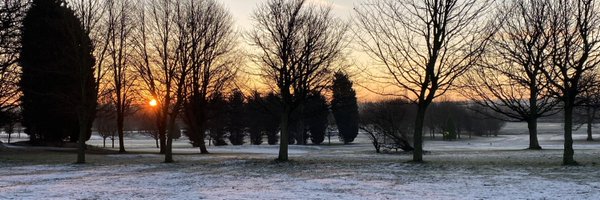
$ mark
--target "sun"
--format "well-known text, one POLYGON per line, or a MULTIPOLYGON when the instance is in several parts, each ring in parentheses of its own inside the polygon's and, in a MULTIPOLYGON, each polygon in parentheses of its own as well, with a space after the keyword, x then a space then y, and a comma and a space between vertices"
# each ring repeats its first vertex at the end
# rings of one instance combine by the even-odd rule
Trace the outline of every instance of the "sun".
POLYGON ((153 99, 151 101, 150 99, 149 105, 152 107, 154 107, 158 105, 158 104, 157 100, 153 99))

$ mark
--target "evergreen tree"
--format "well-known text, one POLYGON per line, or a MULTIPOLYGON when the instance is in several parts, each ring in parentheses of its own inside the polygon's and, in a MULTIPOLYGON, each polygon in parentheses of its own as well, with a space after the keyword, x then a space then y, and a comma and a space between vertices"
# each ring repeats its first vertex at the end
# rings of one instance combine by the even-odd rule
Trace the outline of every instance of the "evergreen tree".
POLYGON ((340 137, 344 142, 346 144, 350 143, 354 141, 358 134, 358 129, 359 117, 357 101, 356 94, 355 90, 352 88, 353 84, 348 75, 342 72, 337 72, 334 76, 333 86, 332 87, 333 93, 333 97, 331 105, 333 114, 339 131, 340 137))
POLYGON ((244 112, 245 123, 247 124, 248 130, 250 137, 251 144, 255 145, 259 145, 263 143, 263 131, 266 131, 266 127, 262 125, 265 120, 267 113, 266 107, 263 102, 263 98, 256 90, 252 96, 247 99, 247 102, 244 107, 245 111, 244 112))
POLYGON ((229 133, 229 140, 232 145, 244 145, 244 121, 243 123, 244 115, 244 96, 242 92, 238 90, 235 90, 228 100, 227 105, 227 129, 229 133))
POLYGON ((281 97, 273 93, 269 93, 266 97, 263 98, 263 101, 266 108, 266 115, 264 115, 264 120, 262 124, 266 133, 269 146, 270 145, 274 145, 278 143, 279 139, 278 133, 280 126, 279 128, 281 118, 280 115, 283 108, 281 104, 281 97))
POLYGON ((208 109, 208 116, 207 127, 210 132, 208 132, 215 146, 219 146, 228 145, 224 139, 225 135, 226 118, 225 111, 226 111, 225 107, 227 103, 226 100, 221 93, 215 93, 211 98, 209 102, 208 109))
POLYGON ((318 93, 314 93, 309 96, 306 106, 304 115, 310 134, 310 139, 313 144, 321 144, 324 140, 327 129, 328 123, 329 107, 326 98, 322 94, 318 93))
POLYGON ((96 102, 96 95, 94 76, 94 58, 92 54, 93 48, 89 37, 73 10, 69 8, 64 0, 33 0, 23 22, 20 61, 22 68, 22 73, 20 85, 22 90, 23 125, 27 127, 27 131, 33 142, 52 143, 62 143, 66 138, 72 142, 79 141, 84 145, 84 141, 88 140, 91 134, 91 125, 95 114, 96 102))

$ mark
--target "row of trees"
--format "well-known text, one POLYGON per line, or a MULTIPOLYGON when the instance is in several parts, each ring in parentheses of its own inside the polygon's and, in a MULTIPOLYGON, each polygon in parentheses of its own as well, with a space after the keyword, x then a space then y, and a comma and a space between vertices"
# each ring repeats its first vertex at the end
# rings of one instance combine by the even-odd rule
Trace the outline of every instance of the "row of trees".
POLYGON ((17 85, 19 76, 17 66, 20 42, 19 39, 21 25, 21 21, 24 16, 24 11, 26 7, 25 3, 19 0, 2 0, 0 3, 0 82, 0 127, 13 125, 17 122, 19 117, 18 102, 18 88, 14 86, 17 85))
MULTIPOLYGON (((360 113, 360 129, 368 135, 377 153, 380 153, 381 148, 397 148, 406 151, 410 151, 415 150, 411 144, 412 135, 410 133, 414 131, 414 125, 413 120, 416 114, 416 109, 409 100, 401 99, 394 99, 363 104, 360 113)), ((497 135, 499 131, 504 125, 504 121, 486 116, 484 113, 492 111, 476 104, 465 102, 455 102, 446 101, 442 102, 433 103, 429 109, 425 121, 425 127, 429 130, 431 139, 435 139, 436 134, 441 135, 446 140, 453 140, 461 138, 463 134, 467 134, 470 139, 472 135, 483 136, 497 135)))
MULTIPOLYGON (((63 0, 32 0, 22 25, 7 23, 22 31, 20 55, 22 100, 24 123, 35 138, 52 138, 79 141, 82 148, 90 134, 89 128, 96 111, 96 96, 104 96, 115 107, 118 131, 122 145, 123 120, 136 96, 150 96, 159 103, 154 112, 161 150, 167 162, 172 162, 171 144, 176 130, 176 120, 182 117, 189 127, 190 138, 203 138, 209 127, 209 101, 220 94, 232 94, 233 83, 244 63, 237 40, 239 34, 234 31, 232 15, 216 0, 151 0, 147 1, 111 0, 72 0, 69 5, 63 0), (65 119, 43 124, 41 116, 65 119)), ((597 84, 599 9, 594 0, 515 0, 499 2, 491 0, 436 0, 432 1, 394 0, 384 1, 370 0, 356 8, 354 17, 356 41, 383 71, 370 78, 401 88, 400 96, 416 106, 413 129, 414 161, 423 161, 423 132, 430 107, 435 99, 462 86, 461 93, 478 104, 502 114, 504 120, 525 121, 529 124, 531 149, 541 149, 537 140, 536 122, 538 118, 558 112, 557 107, 564 112, 565 141, 564 164, 574 164, 572 143, 573 111, 577 105, 592 105, 594 101, 584 95, 597 84)), ((305 0, 268 0, 253 12, 253 28, 246 36, 252 48, 249 58, 259 67, 258 73, 280 98, 280 161, 287 161, 287 147, 291 138, 302 143, 306 141, 304 137, 298 139, 290 136, 296 127, 306 127, 305 120, 294 119, 294 113, 306 113, 309 99, 329 87, 331 74, 343 66, 350 25, 332 15, 331 7, 310 4, 305 0)), ((339 127, 340 131, 358 129, 349 124, 339 127)), ((202 152, 207 153, 203 140, 197 142, 202 152)), ((347 103, 334 100, 331 104, 343 106, 347 103)), ((348 121, 359 119, 349 115, 348 121)), ((15 100, 14 94, 7 99, 15 100)))
POLYGON ((357 8, 356 22, 359 28, 357 36, 362 47, 384 68, 382 81, 407 91, 405 97, 418 106, 415 123, 414 138, 415 152, 412 160, 422 162, 422 135, 426 112, 433 100, 459 85, 459 80, 465 80, 461 93, 477 103, 504 115, 506 120, 525 121, 529 124, 531 149, 540 149, 537 139, 536 122, 538 118, 556 113, 555 105, 564 112, 564 148, 563 165, 574 164, 572 132, 574 108, 587 100, 580 95, 593 86, 597 80, 598 48, 599 7, 594 0, 542 0, 481 1, 471 0, 457 0, 413 1, 409 0, 381 1, 372 0, 357 8))
MULTIPOLYGON (((29 2, 14 0, 16 10, 8 12, 17 16, 24 15, 22 22, 15 16, 13 22, 5 20, 15 30, 9 39, 16 41, 14 49, 20 49, 20 84, 2 84, 22 93, 21 104, 25 126, 34 143, 60 143, 66 139, 80 144, 79 162, 84 162, 85 141, 91 136, 90 128, 96 113, 116 119, 116 133, 119 137, 120 152, 125 152, 123 140, 125 116, 136 111, 133 102, 154 99, 159 104, 152 110, 156 126, 161 152, 165 154, 165 162, 172 162, 171 144, 176 130, 176 121, 181 118, 187 126, 187 133, 193 144, 200 147, 202 153, 207 153, 203 138, 206 132, 219 133, 209 128, 218 126, 213 117, 218 106, 224 94, 231 93, 228 104, 241 106, 245 102, 241 93, 230 92, 244 58, 240 52, 231 14, 215 0, 194 1, 156 0, 146 1, 54 0, 48 1, 34 0, 29 2)), ((314 119, 303 117, 318 108, 324 110, 328 105, 321 93, 331 82, 330 76, 341 62, 348 25, 331 15, 331 8, 309 5, 304 1, 288 1, 281 0, 267 2, 256 10, 253 18, 257 28, 248 35, 257 52, 250 57, 261 67, 261 75, 267 83, 278 87, 277 95, 280 107, 278 115, 281 119, 281 161, 287 160, 287 144, 295 141, 301 144, 306 143, 304 127, 310 127, 311 132, 324 131, 324 125, 314 126, 314 119), (290 125, 290 119, 298 123, 290 125), (297 132, 292 138, 290 132, 297 132)), ((349 101, 334 97, 334 109, 345 125, 340 125, 346 134, 345 142, 351 142, 357 133, 357 127, 344 121, 357 122, 357 111, 344 111, 356 108, 355 92, 350 87, 341 97, 350 96, 349 101)), ((1 95, 16 102, 17 96, 13 94, 1 95)), ((240 134, 241 129, 228 131, 233 136, 240 134)), ((11 71, 10 75, 17 77, 18 71, 11 71)), ((15 66, 16 59, 6 66, 15 66)), ((322 122, 324 114, 317 114, 322 122)), ((246 104, 252 104, 251 97, 246 104)), ((228 124, 230 129, 236 125, 228 124)), ((345 86, 351 86, 347 80, 345 86)))

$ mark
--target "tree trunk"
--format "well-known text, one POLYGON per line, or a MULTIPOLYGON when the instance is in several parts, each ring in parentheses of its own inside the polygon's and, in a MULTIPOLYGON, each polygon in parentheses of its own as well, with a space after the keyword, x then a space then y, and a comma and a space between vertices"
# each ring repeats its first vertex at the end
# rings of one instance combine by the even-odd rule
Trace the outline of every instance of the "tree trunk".
POLYGON ((414 145, 413 158, 413 162, 423 162, 423 139, 422 134, 426 108, 427 106, 422 103, 419 103, 416 117, 415 121, 414 134, 414 145))
POLYGON ((287 162, 288 160, 288 145, 289 127, 288 129, 289 121, 290 110, 289 105, 284 104, 284 112, 282 113, 281 120, 281 124, 280 128, 281 132, 280 139, 280 144, 279 155, 277 160, 281 162, 287 162))
POLYGON ((106 148, 106 139, 107 138, 103 137, 103 148, 106 148))
POLYGON ((82 117, 86 115, 82 113, 80 113, 79 120, 79 132, 78 147, 77 164, 81 164, 85 163, 85 150, 86 146, 85 141, 85 137, 87 133, 87 117, 82 117))
MULTIPOLYGON (((119 140, 119 153, 124 153, 126 152, 124 144, 124 114, 122 108, 117 114, 117 129, 119 140)), ((114 139, 112 140, 114 141, 114 139)), ((114 144, 114 142, 112 143, 114 144)), ((114 146, 113 147, 114 149, 114 146)))
POLYGON ((175 135, 175 126, 176 118, 177 114, 175 113, 176 114, 171 114, 169 117, 169 121, 167 127, 168 127, 167 136, 166 146, 165 153, 165 163, 170 163, 174 162, 173 156, 172 153, 172 148, 173 138, 175 135))
POLYGON ((159 145, 160 150, 160 154, 165 154, 166 144, 166 136, 167 132, 164 128, 160 128, 162 129, 159 129, 159 137, 160 147, 159 145))
POLYGON ((527 121, 529 134, 529 145, 528 149, 533 150, 541 150, 542 148, 539 144, 537 134, 537 118, 534 118, 527 121))
POLYGON ((204 128, 200 128, 200 130, 199 134, 200 140, 199 147, 201 154, 209 154, 209 152, 207 150, 205 142, 205 132, 204 128))
POLYGON ((156 146, 156 148, 160 148, 159 143, 159 139, 157 138, 155 138, 156 146))
POLYGON ((587 125, 587 139, 585 140, 589 141, 593 141, 592 134, 592 123, 588 122, 587 125))
POLYGON ((593 132, 592 129, 594 127, 592 127, 595 116, 595 108, 589 108, 588 107, 587 126, 587 141, 593 141, 592 132, 593 132), (593 111, 591 110, 593 109, 593 111))
POLYGON ((564 111, 564 146, 563 165, 577 165, 577 163, 574 159, 573 141, 572 136, 572 127, 573 121, 572 123, 573 111, 573 104, 570 102, 565 102, 564 111))

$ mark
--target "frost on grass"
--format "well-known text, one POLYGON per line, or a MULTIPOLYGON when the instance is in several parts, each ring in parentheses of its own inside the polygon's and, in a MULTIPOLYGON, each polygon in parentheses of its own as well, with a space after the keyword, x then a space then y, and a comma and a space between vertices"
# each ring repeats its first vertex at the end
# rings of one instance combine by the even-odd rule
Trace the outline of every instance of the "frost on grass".
MULTIPOLYGON (((212 199, 593 199, 600 196, 600 157, 600 143, 583 142, 582 134, 576 135, 576 159, 584 165, 575 167, 564 167, 560 165, 562 152, 558 133, 540 134, 541 145, 547 150, 537 151, 522 150, 527 147, 527 135, 504 135, 492 138, 477 138, 452 142, 428 141, 425 148, 432 153, 425 155, 426 164, 407 163, 411 154, 375 154, 365 137, 359 139, 355 145, 290 146, 291 163, 277 163, 273 161, 277 154, 277 146, 230 146, 209 148, 212 154, 206 155, 197 154, 198 149, 189 147, 185 141, 176 142, 176 164, 162 164, 162 155, 153 154, 152 140, 134 140, 128 154, 89 155, 90 163, 86 165, 69 164, 74 157, 68 153, 39 151, 44 159, 55 159, 50 163, 33 159, 16 161, 8 154, 0 154, 0 199, 197 199, 201 198, 212 199)), ((93 140, 89 144, 100 145, 99 141, 93 140)))

